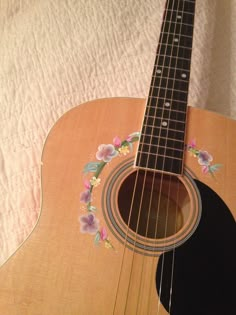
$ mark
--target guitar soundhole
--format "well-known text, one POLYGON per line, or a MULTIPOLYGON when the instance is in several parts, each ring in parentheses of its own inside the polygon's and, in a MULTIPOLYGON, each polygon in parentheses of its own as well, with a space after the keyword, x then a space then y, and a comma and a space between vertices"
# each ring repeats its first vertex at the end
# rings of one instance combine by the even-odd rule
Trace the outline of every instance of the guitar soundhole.
POLYGON ((131 230, 142 236, 153 239, 161 239, 169 237, 177 233, 184 225, 188 216, 190 200, 188 193, 183 183, 179 180, 177 176, 168 175, 150 171, 138 170, 129 174, 121 184, 118 195, 118 206, 121 217, 131 230))

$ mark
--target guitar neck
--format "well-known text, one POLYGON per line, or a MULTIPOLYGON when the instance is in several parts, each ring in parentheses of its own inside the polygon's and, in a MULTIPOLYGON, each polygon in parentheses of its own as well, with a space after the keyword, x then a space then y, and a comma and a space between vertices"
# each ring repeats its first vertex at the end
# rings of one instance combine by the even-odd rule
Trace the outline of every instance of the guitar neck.
POLYGON ((145 113, 136 161, 136 167, 145 168, 162 171, 175 174, 182 174, 183 168, 183 159, 187 105, 190 71, 193 33, 195 6, 195 1, 185 0, 176 1, 174 0, 168 0, 166 4, 159 42, 157 51, 145 113))

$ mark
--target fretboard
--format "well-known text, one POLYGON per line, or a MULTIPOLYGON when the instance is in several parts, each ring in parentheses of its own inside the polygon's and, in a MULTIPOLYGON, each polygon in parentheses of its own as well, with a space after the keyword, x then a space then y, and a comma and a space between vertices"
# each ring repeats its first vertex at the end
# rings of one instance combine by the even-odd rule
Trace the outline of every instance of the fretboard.
POLYGON ((167 0, 163 20, 161 31, 149 93, 136 160, 136 166, 142 168, 156 170, 176 174, 182 174, 183 170, 183 162, 186 119, 188 93, 193 32, 195 5, 195 0, 167 0))

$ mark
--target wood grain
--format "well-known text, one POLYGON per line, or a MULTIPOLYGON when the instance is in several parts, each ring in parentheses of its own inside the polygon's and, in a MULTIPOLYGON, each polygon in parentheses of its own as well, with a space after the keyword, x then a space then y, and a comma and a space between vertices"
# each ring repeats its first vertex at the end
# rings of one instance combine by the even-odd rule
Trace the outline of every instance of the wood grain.
MULTIPOLYGON (((156 314, 158 303, 155 287, 154 277, 158 258, 146 257, 139 255, 133 255, 132 251, 125 250, 121 243, 112 237, 115 251, 108 250, 102 246, 94 246, 91 235, 80 234, 78 219, 80 208, 80 194, 83 190, 82 168, 87 162, 95 160, 95 155, 98 145, 102 143, 111 143, 114 136, 118 135, 122 138, 135 131, 140 131, 144 111, 145 99, 114 98, 97 100, 79 106, 66 113, 56 124, 48 135, 42 155, 42 208, 40 218, 34 230, 27 240, 7 262, 0 268, 0 313, 4 315, 52 315, 123 314, 156 314), (125 262, 125 268, 120 272, 123 258, 125 262), (127 287, 127 279, 130 279, 130 288, 127 287), (120 285, 117 295, 117 288, 120 278, 120 285), (113 314, 115 301, 117 301, 116 308, 113 314)), ((236 182, 236 163, 234 158, 236 145, 236 122, 219 115, 193 108, 189 108, 188 115, 188 129, 186 142, 196 137, 198 147, 209 151, 213 156, 215 162, 223 165, 215 179, 211 176, 202 174, 200 167, 195 158, 186 154, 185 164, 201 180, 217 192, 227 204, 236 219, 236 204, 235 200, 236 182)), ((101 176, 103 182, 121 159, 119 157, 108 165, 101 176)), ((99 209, 102 190, 102 184, 97 188, 94 198, 99 209)), ((168 315, 161 304, 159 315, 168 315)), ((98 215, 103 225, 104 221, 101 210, 98 215)))

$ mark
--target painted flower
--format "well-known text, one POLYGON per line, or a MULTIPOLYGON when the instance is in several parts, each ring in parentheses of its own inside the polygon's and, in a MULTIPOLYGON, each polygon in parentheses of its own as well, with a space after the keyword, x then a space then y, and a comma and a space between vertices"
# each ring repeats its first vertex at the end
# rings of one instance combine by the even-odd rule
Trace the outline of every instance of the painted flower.
POLYGON ((100 233, 100 237, 102 241, 103 239, 103 241, 107 239, 108 235, 107 231, 106 231, 105 227, 102 227, 100 233))
POLYGON ((90 190, 89 189, 85 191, 80 194, 80 201, 86 203, 86 204, 90 202, 91 200, 92 199, 90 190))
POLYGON ((94 175, 90 181, 90 184, 94 187, 96 187, 100 184, 101 180, 100 178, 96 178, 94 175))
POLYGON ((115 147, 120 147, 122 142, 121 139, 117 136, 113 139, 113 143, 115 147))
POLYGON ((115 149, 114 145, 110 144, 101 144, 98 148, 98 150, 96 154, 96 158, 99 160, 103 160, 105 162, 109 162, 115 157, 119 154, 118 153, 115 149))
POLYGON ((124 145, 118 149, 119 153, 123 155, 126 155, 130 152, 129 147, 130 146, 124 145))
POLYGON ((99 228, 99 221, 95 216, 94 214, 90 213, 89 214, 83 215, 79 217, 80 225, 80 229, 81 233, 96 234, 99 228))
POLYGON ((212 163, 213 157, 206 151, 199 151, 198 157, 198 161, 200 165, 210 165, 211 161, 212 163))
POLYGON ((196 139, 193 139, 189 142, 188 147, 189 149, 193 149, 196 148, 196 139))
POLYGON ((91 184, 89 180, 87 179, 84 180, 84 185, 86 189, 90 189, 91 188, 91 184))

